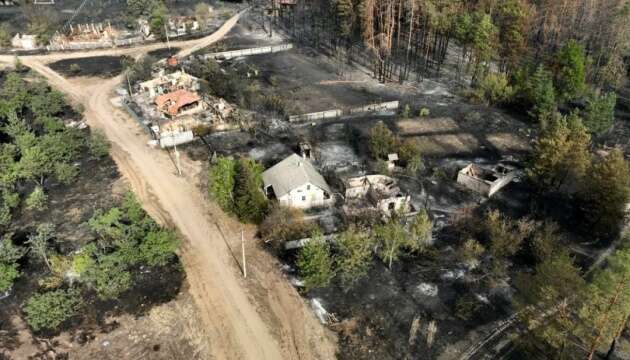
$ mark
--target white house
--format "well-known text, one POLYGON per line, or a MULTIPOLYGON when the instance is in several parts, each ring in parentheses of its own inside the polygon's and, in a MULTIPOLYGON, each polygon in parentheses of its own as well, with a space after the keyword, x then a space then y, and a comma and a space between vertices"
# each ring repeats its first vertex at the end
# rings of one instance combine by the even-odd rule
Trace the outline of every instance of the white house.
POLYGON ((281 205, 291 207, 305 209, 315 207, 329 206, 333 201, 331 194, 331 190, 321 174, 319 174, 310 161, 301 157, 296 154, 293 154, 262 173, 265 193, 270 198, 276 198, 281 205))

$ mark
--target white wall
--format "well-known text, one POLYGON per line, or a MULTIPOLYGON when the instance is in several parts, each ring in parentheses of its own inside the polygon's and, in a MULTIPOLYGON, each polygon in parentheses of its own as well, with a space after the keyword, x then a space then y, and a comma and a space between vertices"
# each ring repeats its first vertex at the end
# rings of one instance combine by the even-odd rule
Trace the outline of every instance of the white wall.
POLYGON ((295 189, 286 194, 278 199, 281 205, 286 206, 304 209, 321 206, 328 206, 332 201, 332 195, 330 195, 329 199, 325 199, 324 196, 325 192, 321 189, 309 183, 295 189))

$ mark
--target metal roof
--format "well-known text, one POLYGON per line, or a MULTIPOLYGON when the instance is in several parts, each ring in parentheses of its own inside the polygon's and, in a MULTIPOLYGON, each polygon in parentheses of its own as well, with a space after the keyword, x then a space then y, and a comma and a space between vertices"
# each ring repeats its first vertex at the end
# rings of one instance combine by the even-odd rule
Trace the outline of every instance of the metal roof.
POLYGON ((264 172, 262 176, 265 187, 272 186, 274 192, 277 198, 289 193, 292 190, 309 183, 329 193, 331 192, 330 188, 322 176, 307 159, 304 159, 296 154, 293 154, 286 158, 264 172))

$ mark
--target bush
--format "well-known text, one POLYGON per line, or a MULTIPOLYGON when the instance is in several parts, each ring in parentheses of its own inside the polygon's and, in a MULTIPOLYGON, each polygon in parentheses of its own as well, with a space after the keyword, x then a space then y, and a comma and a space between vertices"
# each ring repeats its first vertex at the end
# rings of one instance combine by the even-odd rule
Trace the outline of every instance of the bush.
POLYGON ((70 65, 69 70, 71 73, 75 74, 79 74, 81 72, 81 68, 79 64, 74 63, 70 65))
POLYGON ((508 102, 511 100, 514 94, 514 89, 509 84, 507 77, 503 74, 490 73, 478 83, 476 88, 470 94, 473 99, 488 105, 500 104, 508 102))
POLYGON ((89 150, 92 157, 97 158, 102 158, 108 155, 111 145, 108 140, 103 131, 98 129, 92 131, 89 143, 89 150))
POLYGON ((422 107, 419 112, 419 116, 422 117, 428 117, 430 114, 430 109, 426 108, 427 107, 422 107))
POLYGON ((171 259, 172 259, 179 244, 177 237, 174 231, 168 230, 159 230, 148 233, 139 248, 142 260, 151 266, 163 266, 171 259))
POLYGON ((280 249, 286 241, 297 240, 305 237, 315 229, 315 224, 308 223, 303 220, 304 214, 302 210, 295 208, 285 207, 275 204, 265 219, 261 224, 259 228, 260 237, 267 243, 271 243, 274 248, 280 249))
POLYGON ((41 186, 38 186, 30 193, 25 201, 25 205, 27 209, 32 210, 44 210, 47 206, 47 201, 48 197, 41 186))
POLYGON ((63 184, 70 184, 78 175, 80 171, 79 167, 72 164, 66 163, 57 163, 54 168, 55 176, 58 181, 63 184))
POLYGON ((4 263, 0 263, 0 293, 4 292, 11 288, 11 287, 20 274, 17 263, 9 263, 11 264, 4 263))
POLYGON ((76 315, 82 304, 77 291, 73 290, 63 291, 65 290, 57 290, 55 291, 33 295, 27 302, 23 308, 26 315, 27 322, 33 330, 38 331, 43 329, 54 330, 58 329, 63 322, 75 315, 76 315))

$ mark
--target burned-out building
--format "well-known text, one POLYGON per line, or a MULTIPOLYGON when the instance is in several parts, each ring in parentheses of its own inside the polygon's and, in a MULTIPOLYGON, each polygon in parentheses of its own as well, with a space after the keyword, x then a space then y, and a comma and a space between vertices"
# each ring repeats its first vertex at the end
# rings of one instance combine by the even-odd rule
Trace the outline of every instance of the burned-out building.
POLYGON ((205 104, 197 93, 181 89, 172 92, 157 96, 154 101, 159 111, 167 117, 172 118, 183 115, 190 115, 202 112, 205 108, 205 104))
POLYGON ((460 170, 457 177, 457 182, 462 185, 472 190, 485 196, 490 197, 513 180, 516 178, 516 171, 503 165, 499 165, 492 167, 484 167, 474 164, 469 164, 469 165, 460 170))
POLYGON ((164 71, 160 71, 160 73, 154 78, 150 80, 139 83, 140 91, 147 93, 150 99, 151 99, 158 95, 164 94, 178 90, 185 90, 195 92, 200 90, 199 79, 183 71, 176 71, 167 75, 164 71))
POLYGON ((402 192, 398 185, 397 180, 391 177, 383 175, 367 175, 363 176, 349 178, 344 180, 345 194, 345 204, 343 208, 344 212, 347 216, 355 216, 363 212, 376 212, 386 216, 390 216, 395 212, 403 214, 407 214, 414 211, 411 201, 411 196, 402 192))

